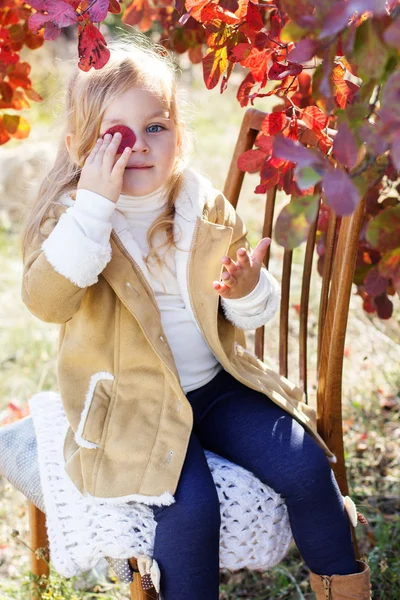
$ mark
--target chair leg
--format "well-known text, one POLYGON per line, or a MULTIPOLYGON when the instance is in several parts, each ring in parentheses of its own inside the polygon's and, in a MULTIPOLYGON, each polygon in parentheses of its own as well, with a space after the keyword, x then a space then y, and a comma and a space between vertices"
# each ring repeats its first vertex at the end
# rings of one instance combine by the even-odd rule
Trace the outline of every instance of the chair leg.
POLYGON ((135 558, 128 558, 129 562, 134 571, 133 576, 133 580, 130 586, 130 600, 158 600, 159 596, 155 589, 153 588, 149 590, 144 590, 141 583, 141 577, 137 566, 137 562, 135 558))
MULTIPOLYGON (((29 501, 29 517, 31 540, 31 547, 33 551, 31 557, 31 573, 38 576, 46 575, 48 580, 49 574, 49 546, 46 528, 46 515, 32 503, 29 501), (40 547, 43 551, 42 558, 37 556, 35 551, 39 549, 40 547)), ((36 586, 33 586, 31 600, 41 600, 42 596, 41 589, 47 587, 43 583, 38 590, 36 586)))

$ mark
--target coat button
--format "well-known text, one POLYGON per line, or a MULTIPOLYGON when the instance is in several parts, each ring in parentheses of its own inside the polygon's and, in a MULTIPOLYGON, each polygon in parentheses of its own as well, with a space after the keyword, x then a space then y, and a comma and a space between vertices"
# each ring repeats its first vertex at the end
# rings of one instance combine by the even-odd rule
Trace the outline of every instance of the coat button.
POLYGON ((173 455, 173 451, 171 450, 169 453, 167 460, 167 464, 168 463, 170 462, 173 455))

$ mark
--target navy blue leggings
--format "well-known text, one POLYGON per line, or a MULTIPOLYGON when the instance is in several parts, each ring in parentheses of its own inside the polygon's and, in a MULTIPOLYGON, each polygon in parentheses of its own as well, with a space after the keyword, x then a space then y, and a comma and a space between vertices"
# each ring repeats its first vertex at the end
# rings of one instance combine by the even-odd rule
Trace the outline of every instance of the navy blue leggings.
POLYGON ((298 422, 266 396, 247 387, 222 370, 210 383, 186 394, 193 409, 194 423, 185 460, 176 492, 174 504, 162 507, 152 506, 157 524, 155 537, 154 556, 160 566, 162 600, 219 600, 219 547, 221 519, 217 491, 203 449, 208 449, 251 472, 285 499, 294 540, 307 566, 316 573, 327 575, 357 573, 357 566, 351 538, 350 525, 330 463, 321 448, 298 422))

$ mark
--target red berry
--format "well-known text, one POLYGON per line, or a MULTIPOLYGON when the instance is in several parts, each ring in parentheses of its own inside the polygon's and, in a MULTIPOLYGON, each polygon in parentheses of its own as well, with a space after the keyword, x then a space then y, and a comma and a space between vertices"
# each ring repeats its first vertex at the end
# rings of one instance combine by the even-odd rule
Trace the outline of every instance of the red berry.
POLYGON ((122 125, 116 125, 106 130, 102 136, 102 139, 108 133, 113 135, 118 132, 122 133, 122 137, 116 154, 122 154, 125 148, 128 147, 132 148, 136 141, 136 137, 133 131, 129 127, 122 125))

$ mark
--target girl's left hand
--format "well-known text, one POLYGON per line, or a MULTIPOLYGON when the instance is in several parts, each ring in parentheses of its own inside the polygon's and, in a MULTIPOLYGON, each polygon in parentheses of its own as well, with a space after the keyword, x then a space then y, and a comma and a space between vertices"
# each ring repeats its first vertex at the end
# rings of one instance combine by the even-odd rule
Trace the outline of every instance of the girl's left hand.
POLYGON ((263 238, 257 245, 251 255, 243 248, 239 248, 237 252, 237 262, 226 256, 222 257, 221 261, 226 269, 222 274, 222 281, 213 281, 213 287, 221 297, 229 299, 238 299, 247 296, 256 286, 259 280, 260 272, 266 251, 271 242, 271 238, 263 238))

